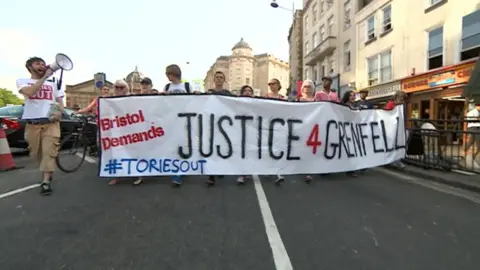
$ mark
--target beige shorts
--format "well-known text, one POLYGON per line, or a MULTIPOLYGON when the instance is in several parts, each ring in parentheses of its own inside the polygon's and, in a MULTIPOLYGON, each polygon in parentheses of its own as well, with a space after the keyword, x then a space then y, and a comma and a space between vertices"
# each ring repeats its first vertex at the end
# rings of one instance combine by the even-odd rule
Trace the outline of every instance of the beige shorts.
POLYGON ((51 172, 55 171, 56 167, 56 162, 55 160, 59 150, 60 144, 60 122, 53 122, 55 123, 39 124, 40 125, 27 124, 25 128, 25 138, 29 145, 30 155, 39 163, 39 167, 40 171, 47 172, 51 172))

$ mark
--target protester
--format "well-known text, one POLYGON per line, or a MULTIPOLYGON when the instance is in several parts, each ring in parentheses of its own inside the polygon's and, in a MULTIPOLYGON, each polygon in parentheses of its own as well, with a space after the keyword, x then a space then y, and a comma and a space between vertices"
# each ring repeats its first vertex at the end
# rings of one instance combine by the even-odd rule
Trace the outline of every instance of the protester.
POLYGON ((58 88, 57 84, 47 80, 54 72, 48 67, 47 67, 44 60, 38 57, 32 57, 26 61, 25 65, 30 74, 30 79, 18 79, 16 82, 18 91, 25 97, 22 119, 26 120, 25 133, 26 142, 28 142, 30 154, 39 164, 39 169, 42 173, 42 180, 40 186, 40 193, 43 195, 50 195, 53 191, 51 185, 53 173, 56 167, 56 156, 58 155, 60 135, 60 125, 59 121, 64 111, 63 96, 64 98, 64 91, 58 88))
MULTIPOLYGON (((95 113, 97 116, 98 114, 98 98, 95 98, 88 106, 75 112, 75 114, 84 114, 95 113)), ((104 85, 100 90, 100 97, 106 97, 110 95, 110 88, 106 85, 104 85)))
MULTIPOLYGON (((114 89, 113 96, 127 96, 130 94, 130 90, 127 82, 123 80, 117 80, 114 84, 114 89)), ((119 180, 119 178, 114 178, 107 184, 110 185, 114 185, 118 184, 119 180)), ((133 184, 134 185, 138 185, 142 183, 135 183, 138 181, 134 181, 133 184)))
POLYGON ((141 85, 141 94, 152 94, 153 92, 153 83, 151 79, 147 77, 146 77, 142 79, 140 83, 141 85))
POLYGON ((332 91, 331 87, 332 81, 333 80, 329 77, 323 77, 322 79, 323 85, 323 89, 320 91, 316 92, 314 100, 317 101, 327 101, 340 102, 339 98, 336 92, 332 91))
POLYGON ((360 100, 359 100, 356 102, 358 107, 361 109, 372 109, 374 108, 373 104, 366 99, 368 96, 368 90, 360 90, 360 100))
POLYGON ((214 75, 214 82, 215 88, 211 89, 208 90, 207 93, 212 94, 217 94, 229 96, 233 96, 233 94, 228 90, 224 88, 224 85, 226 78, 224 73, 220 71, 216 71, 214 75))
MULTIPOLYGON (((265 97, 269 98, 274 99, 286 100, 284 96, 280 94, 279 93, 279 92, 282 88, 281 84, 279 80, 275 78, 272 78, 268 84, 270 90, 265 97)), ((276 176, 275 183, 276 185, 281 184, 285 180, 283 176, 279 174, 276 176)))
POLYGON ((348 106, 352 109, 359 109, 361 108, 355 100, 356 98, 356 93, 353 91, 347 91, 343 96, 341 102, 339 102, 348 106))
MULTIPOLYGON (((234 96, 230 91, 224 88, 224 85, 226 78, 224 73, 220 71, 216 71, 214 75, 214 82, 215 88, 211 89, 208 90, 207 93, 211 94, 229 96, 234 96)), ((212 186, 216 184, 216 180, 215 176, 208 176, 208 178, 206 182, 208 186, 212 186)), ((219 175, 219 178, 223 178, 223 176, 219 175)))
MULTIPOLYGON (((248 85, 245 85, 241 87, 240 92, 240 96, 251 97, 253 96, 253 91, 252 87, 248 85)), ((240 184, 244 184, 246 179, 249 177, 246 175, 242 175, 237 178, 237 183, 240 184)))
MULTIPOLYGON (((190 83, 188 82, 182 82, 182 72, 179 66, 177 65, 170 65, 166 67, 166 75, 170 83, 167 84, 164 88, 164 93, 172 94, 183 93, 191 93, 190 83)), ((180 182, 174 182, 179 185, 182 183, 180 182)))
POLYGON ((159 94, 159 90, 155 89, 152 89, 151 93, 152 91, 152 94, 159 94))
MULTIPOLYGON (((384 108, 386 110, 393 110, 396 106, 397 105, 402 105, 404 104, 407 97, 406 93, 400 90, 400 91, 395 92, 395 93, 392 100, 388 101, 384 108)), ((397 166, 400 168, 404 168, 407 166, 400 161, 397 161, 392 163, 392 165, 397 166)), ((406 125, 406 119, 407 115, 406 110, 406 106, 404 106, 404 112, 403 110, 404 119, 405 127, 406 125)))
POLYGON ((275 78, 272 78, 268 84, 270 90, 265 97, 274 99, 278 99, 285 100, 285 98, 283 95, 279 94, 279 92, 282 88, 281 84, 279 80, 275 78))
MULTIPOLYGON (((301 87, 301 95, 298 101, 303 102, 309 102, 314 101, 314 82, 311 80, 307 80, 309 79, 305 80, 304 80, 301 87)), ((306 175, 305 177, 305 181, 306 183, 310 183, 312 180, 312 176, 310 175, 306 175)))

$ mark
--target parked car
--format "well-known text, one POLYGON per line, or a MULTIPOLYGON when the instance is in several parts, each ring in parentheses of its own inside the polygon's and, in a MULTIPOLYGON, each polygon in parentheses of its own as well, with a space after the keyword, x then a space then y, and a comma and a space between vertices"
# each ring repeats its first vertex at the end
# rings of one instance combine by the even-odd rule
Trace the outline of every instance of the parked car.
MULTIPOLYGON (((24 130, 26 121, 21 119, 23 112, 23 105, 12 105, 14 106, 0 107, 0 123, 5 130, 7 135, 7 140, 11 148, 27 148, 28 144, 24 137, 24 130)), ((75 127, 80 125, 79 118, 73 114, 73 110, 65 108, 60 124, 61 130, 61 139, 74 130, 75 127)), ((92 145, 96 145, 96 131, 97 127, 95 122, 89 122, 87 129, 87 134, 88 140, 92 145)))

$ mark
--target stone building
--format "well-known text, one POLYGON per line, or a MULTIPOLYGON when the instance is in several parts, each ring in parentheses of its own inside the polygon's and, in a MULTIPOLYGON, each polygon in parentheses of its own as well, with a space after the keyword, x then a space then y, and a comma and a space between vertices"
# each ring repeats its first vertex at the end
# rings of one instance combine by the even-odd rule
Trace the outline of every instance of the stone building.
POLYGON ((138 71, 138 67, 136 66, 134 71, 130 72, 124 80, 128 83, 130 90, 131 93, 134 94, 139 94, 141 90, 141 86, 140 82, 144 77, 144 75, 138 71))
POLYGON ((303 70, 303 15, 302 10, 296 10, 292 24, 289 30, 288 40, 289 44, 289 60, 290 70, 289 85, 292 90, 297 90, 297 81, 302 81, 304 73, 303 70))
POLYGON ((99 91, 101 87, 105 84, 110 87, 114 86, 112 83, 106 80, 104 72, 95 74, 93 79, 86 81, 73 85, 66 85, 65 89, 66 97, 66 107, 75 109, 87 107, 95 98, 99 96, 99 91))
POLYGON ((214 88, 214 75, 216 71, 221 71, 225 74, 226 78, 225 88, 230 90, 235 93, 244 85, 249 85, 253 87, 256 95, 265 95, 268 91, 268 81, 273 78, 278 79, 282 85, 281 93, 285 95, 287 87, 289 86, 289 66, 288 62, 283 61, 267 53, 254 55, 249 44, 242 38, 232 49, 232 54, 227 56, 221 56, 217 58, 215 62, 208 71, 204 80, 205 89, 209 89, 214 88))

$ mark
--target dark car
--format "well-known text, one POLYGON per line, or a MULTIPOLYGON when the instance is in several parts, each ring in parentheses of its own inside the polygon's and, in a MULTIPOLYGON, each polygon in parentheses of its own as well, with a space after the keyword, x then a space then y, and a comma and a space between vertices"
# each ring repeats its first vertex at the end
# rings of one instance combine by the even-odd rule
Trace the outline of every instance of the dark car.
MULTIPOLYGON (((14 106, 0 107, 0 123, 6 131, 8 141, 10 148, 27 148, 28 144, 24 137, 25 120, 20 119, 23 113, 23 105, 12 105, 14 106)), ((61 139, 73 131, 75 127, 79 127, 81 123, 79 118, 73 114, 73 110, 65 108, 60 124, 61 130, 61 139)), ((96 142, 96 123, 92 122, 89 122, 86 133, 89 143, 95 146, 96 142)))

